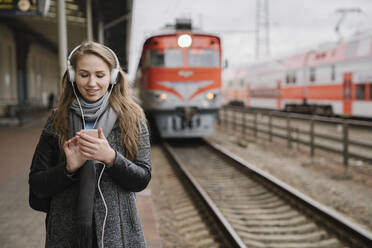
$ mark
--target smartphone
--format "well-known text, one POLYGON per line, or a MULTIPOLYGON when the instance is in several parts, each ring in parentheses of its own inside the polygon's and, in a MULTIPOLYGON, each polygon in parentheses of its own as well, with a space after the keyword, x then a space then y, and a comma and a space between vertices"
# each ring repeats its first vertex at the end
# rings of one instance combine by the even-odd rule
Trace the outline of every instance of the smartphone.
POLYGON ((89 135, 93 137, 98 138, 98 130, 96 129, 89 129, 85 130, 81 130, 82 133, 89 135))

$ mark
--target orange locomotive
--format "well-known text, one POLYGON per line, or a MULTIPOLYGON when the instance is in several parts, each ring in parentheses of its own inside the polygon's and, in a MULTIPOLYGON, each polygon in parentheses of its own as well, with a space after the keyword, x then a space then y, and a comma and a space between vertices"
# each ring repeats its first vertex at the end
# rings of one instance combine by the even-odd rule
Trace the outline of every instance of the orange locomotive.
POLYGON ((161 137, 167 138, 196 137, 207 136, 213 134, 218 111, 221 106, 221 47, 219 37, 197 31, 191 27, 191 21, 178 19, 176 25, 168 26, 158 34, 147 39, 144 44, 140 61, 136 75, 136 87, 139 91, 139 99, 150 121, 155 123, 161 137))

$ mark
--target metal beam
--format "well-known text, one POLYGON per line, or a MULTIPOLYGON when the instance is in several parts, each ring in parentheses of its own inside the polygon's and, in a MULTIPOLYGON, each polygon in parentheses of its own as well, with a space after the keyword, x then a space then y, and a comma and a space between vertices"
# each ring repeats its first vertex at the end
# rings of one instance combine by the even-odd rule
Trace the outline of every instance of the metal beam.
POLYGON ((86 0, 86 13, 87 31, 87 37, 88 41, 93 41, 93 32, 92 21, 93 23, 92 14, 92 4, 91 0, 86 0))
MULTIPOLYGON (((62 77, 66 70, 67 58, 67 27, 65 9, 65 1, 63 0, 58 0, 58 9, 57 13, 58 17, 58 34, 59 40, 58 44, 59 60, 59 78, 63 78, 62 77)), ((57 91, 59 95, 61 93, 60 84, 58 83, 59 87, 57 87, 57 91)))
POLYGON ((104 24, 102 18, 99 18, 98 21, 98 42, 102 44, 104 44, 104 24))
POLYGON ((129 19, 131 16, 131 12, 128 13, 117 19, 105 25, 104 24, 104 28, 105 30, 117 25, 118 24, 129 19))

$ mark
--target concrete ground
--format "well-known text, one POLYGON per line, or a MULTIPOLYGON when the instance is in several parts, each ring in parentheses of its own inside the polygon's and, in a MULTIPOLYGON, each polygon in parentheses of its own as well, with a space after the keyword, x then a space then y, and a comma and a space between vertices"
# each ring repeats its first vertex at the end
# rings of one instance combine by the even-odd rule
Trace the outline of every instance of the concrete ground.
POLYGON ((35 148, 39 138, 43 124, 46 120, 44 116, 30 122, 22 127, 0 127, 0 222, 0 247, 7 248, 23 248, 25 247, 34 248, 44 247, 45 234, 44 225, 45 214, 32 210, 28 204, 28 176, 29 168, 35 148))

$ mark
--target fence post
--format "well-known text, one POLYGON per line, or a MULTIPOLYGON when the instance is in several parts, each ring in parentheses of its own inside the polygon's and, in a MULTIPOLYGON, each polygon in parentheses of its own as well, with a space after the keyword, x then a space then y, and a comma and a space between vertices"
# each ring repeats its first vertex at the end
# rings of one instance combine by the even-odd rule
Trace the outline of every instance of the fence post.
POLYGON ((226 123, 227 125, 226 117, 226 113, 225 115, 226 110, 225 105, 223 108, 222 106, 222 111, 221 115, 222 121, 222 128, 226 130, 226 123))
POLYGON ((228 106, 225 110, 225 118, 226 128, 226 132, 228 132, 229 128, 229 116, 228 111, 229 113, 229 109, 228 106))
POLYGON ((244 138, 246 131, 245 114, 244 108, 241 112, 241 118, 242 124, 241 122, 242 128, 242 132, 244 138))
POLYGON ((254 128, 253 126, 254 130, 254 137, 257 138, 257 113, 255 110, 254 115, 254 128))
POLYGON ((228 118, 228 127, 227 131, 229 131, 230 128, 232 130, 233 129, 233 125, 232 120, 233 119, 232 116, 232 110, 230 107, 227 114, 228 118))
POLYGON ((224 107, 225 106, 221 107, 220 111, 220 115, 221 127, 223 130, 225 128, 225 124, 224 113, 224 107))
POLYGON ((268 116, 269 120, 268 118, 269 124, 269 141, 272 142, 272 117, 270 112, 268 112, 268 116))
POLYGON ((286 119, 287 135, 287 146, 288 148, 292 148, 291 135, 290 121, 289 114, 286 114, 286 119))
POLYGON ((315 149, 314 144, 314 119, 312 116, 310 119, 310 150, 311 162, 313 162, 315 149))
POLYGON ((237 112, 235 108, 233 110, 233 128, 234 134, 237 130, 237 112))
POLYGON ((294 130, 295 136, 294 140, 296 143, 296 149, 299 149, 300 143, 300 130, 297 126, 294 130))
POLYGON ((344 120, 343 121, 343 156, 344 172, 344 176, 347 177, 348 175, 348 164, 349 158, 348 145, 349 141, 348 132, 348 126, 349 128, 348 120, 346 119, 344 120))

